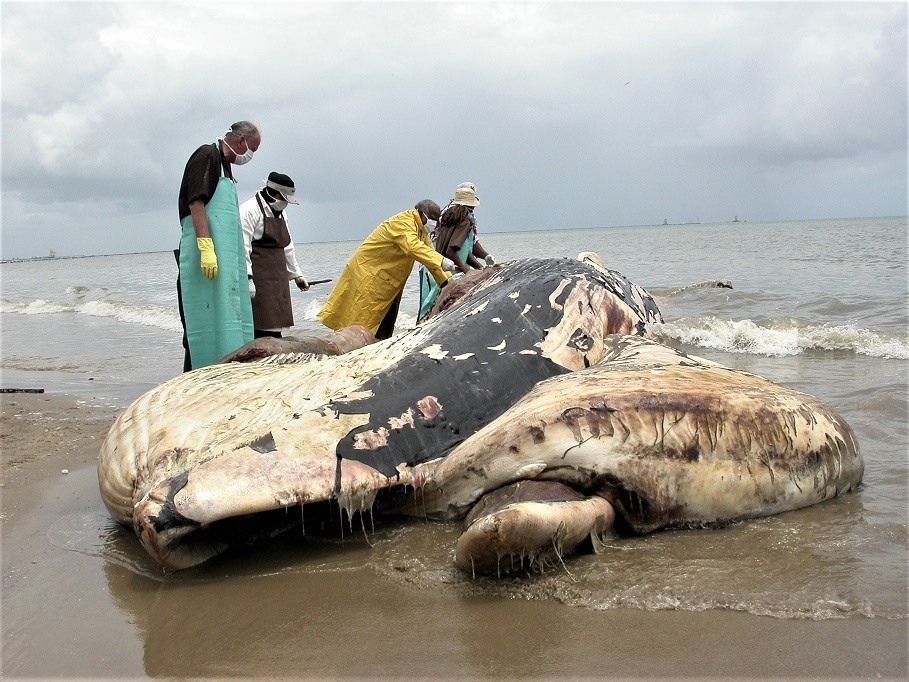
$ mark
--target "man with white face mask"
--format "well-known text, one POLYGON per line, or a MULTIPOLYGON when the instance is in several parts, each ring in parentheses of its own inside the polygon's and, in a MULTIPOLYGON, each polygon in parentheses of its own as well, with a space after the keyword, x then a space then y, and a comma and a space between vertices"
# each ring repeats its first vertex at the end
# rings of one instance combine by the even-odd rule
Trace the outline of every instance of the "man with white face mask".
POLYGON ((247 294, 245 252, 240 225, 238 199, 230 165, 242 165, 248 162, 261 144, 261 136, 257 127, 249 121, 236 122, 212 144, 202 145, 193 153, 186 164, 178 198, 178 208, 182 231, 179 250, 175 251, 179 267, 177 283, 178 303, 184 330, 184 371, 212 364, 253 339, 252 309, 247 294))
POLYGON ((285 174, 271 172, 264 186, 255 195, 240 206, 240 217, 245 249, 249 292, 252 304, 255 339, 266 336, 281 338, 282 330, 294 325, 292 306, 288 282, 292 280, 301 291, 308 291, 309 286, 296 259, 292 238, 289 231, 286 209, 289 204, 297 204, 293 180, 285 174))

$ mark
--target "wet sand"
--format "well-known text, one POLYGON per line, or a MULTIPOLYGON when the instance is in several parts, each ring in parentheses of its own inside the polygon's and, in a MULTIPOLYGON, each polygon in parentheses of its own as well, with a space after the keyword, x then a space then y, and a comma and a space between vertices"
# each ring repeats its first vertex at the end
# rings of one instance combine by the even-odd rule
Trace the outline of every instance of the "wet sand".
MULTIPOLYGON (((505 599, 476 590, 447 589, 444 575, 433 585, 407 576, 419 557, 399 557, 392 577, 370 566, 370 547, 354 542, 318 557, 305 572, 287 569, 285 555, 251 556, 223 565, 170 576, 150 575, 137 542, 109 520, 98 493, 95 463, 100 444, 117 411, 62 395, 3 394, 2 404, 2 653, 0 673, 4 679, 56 677, 126 679, 200 678, 341 679, 561 679, 672 678, 832 679, 837 678, 907 679, 907 623, 860 617, 821 621, 789 620, 718 610, 702 612, 621 609, 595 610, 530 599, 505 599)), ((435 531, 444 542, 457 534, 453 529, 435 531)))

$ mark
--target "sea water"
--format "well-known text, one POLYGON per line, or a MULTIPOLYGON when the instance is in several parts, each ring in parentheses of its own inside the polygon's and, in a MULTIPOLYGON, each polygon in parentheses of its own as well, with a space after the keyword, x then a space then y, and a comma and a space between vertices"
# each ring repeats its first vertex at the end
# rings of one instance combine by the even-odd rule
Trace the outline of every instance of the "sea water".
MULTIPOLYGON (((816 396, 839 412, 856 432, 866 466, 863 490, 811 508, 740 524, 722 530, 665 532, 613 543, 606 553, 574 560, 566 573, 557 571, 533 581, 493 581, 478 583, 491 594, 551 599, 593 608, 689 609, 726 608, 786 618, 907 617, 907 444, 909 440, 909 282, 907 278, 907 219, 903 217, 572 229, 510 233, 487 232, 480 216, 480 241, 499 263, 527 257, 573 257, 586 250, 598 253, 604 264, 649 290, 657 299, 666 322, 649 328, 666 344, 816 396), (702 285, 726 280, 732 288, 702 285)), ((182 334, 175 294, 176 266, 172 252, 162 252, 0 263, 1 386, 64 392, 123 407, 146 391, 182 371, 182 334)), ((431 585, 450 584, 448 545, 432 554, 441 533, 443 545, 452 541, 458 531, 422 525, 385 539, 379 527, 368 560, 394 580, 402 554, 425 553, 423 581, 431 585)), ((307 279, 336 278, 359 242, 296 243, 297 255, 307 279)), ((314 317, 331 290, 331 284, 314 285, 308 293, 292 291, 296 335, 326 333, 314 317)), ((396 332, 413 327, 418 304, 416 272, 407 283, 396 332)))

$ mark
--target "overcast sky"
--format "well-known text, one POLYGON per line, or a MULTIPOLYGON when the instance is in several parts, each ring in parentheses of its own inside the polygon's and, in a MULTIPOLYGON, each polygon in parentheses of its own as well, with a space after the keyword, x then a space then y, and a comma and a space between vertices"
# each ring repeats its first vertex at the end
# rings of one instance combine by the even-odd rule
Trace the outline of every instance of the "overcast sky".
POLYGON ((294 242, 361 240, 381 221, 427 197, 445 205, 459 182, 474 181, 482 204, 476 209, 481 233, 543 229, 740 220, 754 221, 895 215, 907 212, 907 3, 649 2, 458 2, 2 2, 2 258, 139 252, 175 249, 179 238, 177 195, 186 160, 199 145, 212 142, 235 120, 250 119, 262 129, 262 145, 251 163, 234 169, 241 201, 252 195, 274 169, 294 178, 302 205, 289 208, 294 242))

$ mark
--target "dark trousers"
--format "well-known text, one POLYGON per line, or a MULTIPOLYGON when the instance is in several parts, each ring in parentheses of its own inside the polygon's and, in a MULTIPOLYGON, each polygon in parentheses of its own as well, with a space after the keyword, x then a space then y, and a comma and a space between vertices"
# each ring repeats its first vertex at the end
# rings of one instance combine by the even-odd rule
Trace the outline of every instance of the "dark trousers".
POLYGON ((392 302, 377 330, 375 335, 377 340, 381 340, 389 338, 392 336, 396 319, 398 315, 401 298, 400 293, 392 302))
POLYGON ((183 330, 182 344, 184 348, 184 359, 183 372, 191 371, 192 367, 186 330, 185 317, 182 302, 182 293, 179 272, 179 249, 175 249, 174 252, 178 267, 178 273, 176 283, 179 313, 183 330))

